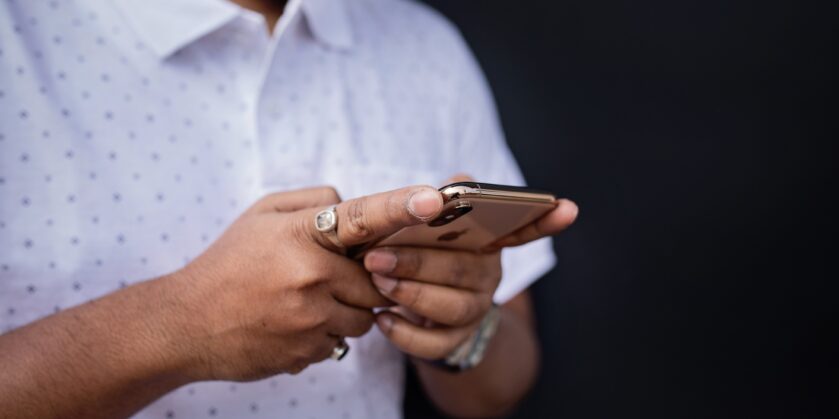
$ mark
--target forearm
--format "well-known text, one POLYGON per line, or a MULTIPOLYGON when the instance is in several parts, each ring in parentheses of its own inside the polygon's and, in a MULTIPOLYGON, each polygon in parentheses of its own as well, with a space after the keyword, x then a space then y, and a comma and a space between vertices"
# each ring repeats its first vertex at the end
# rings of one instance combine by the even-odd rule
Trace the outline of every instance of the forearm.
POLYGON ((178 303, 172 292, 166 292, 159 279, 136 285, 107 296, 59 313, 0 336, 0 405, 9 418, 48 418, 61 417, 110 418, 127 416, 189 380, 185 373, 188 362, 182 355, 175 338, 178 303))
POLYGON ((497 332, 486 351, 483 361, 476 367, 468 371, 457 373, 448 372, 420 360, 414 360, 419 377, 429 397, 445 413, 458 417, 488 417, 499 416, 507 412, 519 402, 531 387, 536 377, 539 363, 539 346, 529 313, 529 301, 516 301, 527 296, 520 296, 501 308, 501 318, 497 332))

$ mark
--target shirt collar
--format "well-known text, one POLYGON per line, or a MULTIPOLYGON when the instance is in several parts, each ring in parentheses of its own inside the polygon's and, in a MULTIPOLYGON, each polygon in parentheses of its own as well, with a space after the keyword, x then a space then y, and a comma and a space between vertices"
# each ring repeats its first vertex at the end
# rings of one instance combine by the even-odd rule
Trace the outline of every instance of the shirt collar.
POLYGON ((351 19, 346 0, 302 0, 302 7, 308 23, 311 30, 318 41, 328 46, 341 50, 350 49, 353 45, 354 38, 352 28, 351 19))
MULTIPOLYGON (((114 4, 118 7, 131 27, 155 52, 162 60, 178 50, 225 25, 241 14, 243 10, 240 6, 225 0, 114 0, 114 4)), ((327 46, 341 50, 349 49, 353 44, 353 36, 349 12, 344 0, 290 0, 285 10, 289 16, 284 15, 282 19, 289 19, 299 10, 303 13, 314 38, 327 46), (295 3, 300 3, 298 7, 291 7, 295 3)))

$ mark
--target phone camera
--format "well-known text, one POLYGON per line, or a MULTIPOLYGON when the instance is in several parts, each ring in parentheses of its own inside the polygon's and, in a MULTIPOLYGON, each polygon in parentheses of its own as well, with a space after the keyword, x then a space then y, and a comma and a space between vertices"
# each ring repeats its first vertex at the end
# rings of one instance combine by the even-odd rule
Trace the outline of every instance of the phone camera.
POLYGON ((470 212, 473 208, 471 204, 467 201, 460 201, 454 206, 446 209, 436 218, 427 224, 432 227, 437 227, 449 224, 450 223, 460 217, 470 212))

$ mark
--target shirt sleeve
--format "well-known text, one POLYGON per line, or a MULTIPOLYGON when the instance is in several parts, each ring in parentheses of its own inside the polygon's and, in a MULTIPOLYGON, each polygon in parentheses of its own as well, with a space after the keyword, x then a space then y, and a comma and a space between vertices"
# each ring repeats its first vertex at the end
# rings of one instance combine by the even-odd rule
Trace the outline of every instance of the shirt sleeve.
MULTIPOLYGON (((464 41, 460 39, 463 60, 458 70, 457 96, 452 114, 454 158, 450 165, 454 173, 465 173, 482 182, 520 186, 525 186, 525 181, 512 153, 506 143, 490 88, 479 65, 464 41)), ((552 268, 556 261, 551 239, 545 238, 519 247, 504 249, 502 253, 503 278, 494 296, 495 303, 504 303, 527 288, 552 268)))

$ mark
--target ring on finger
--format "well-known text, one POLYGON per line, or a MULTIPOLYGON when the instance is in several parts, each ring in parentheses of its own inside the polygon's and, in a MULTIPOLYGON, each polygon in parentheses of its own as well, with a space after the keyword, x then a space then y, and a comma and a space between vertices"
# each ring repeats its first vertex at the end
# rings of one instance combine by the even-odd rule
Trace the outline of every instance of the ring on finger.
POLYGON ((338 342, 331 352, 330 358, 334 360, 339 361, 345 357, 349 351, 350 347, 346 342, 344 338, 339 338, 338 342))
POLYGON ((346 248, 340 240, 337 233, 338 217, 336 209, 336 205, 333 205, 317 213, 314 219, 315 228, 320 232, 324 234, 335 247, 343 253, 346 253, 346 248))

